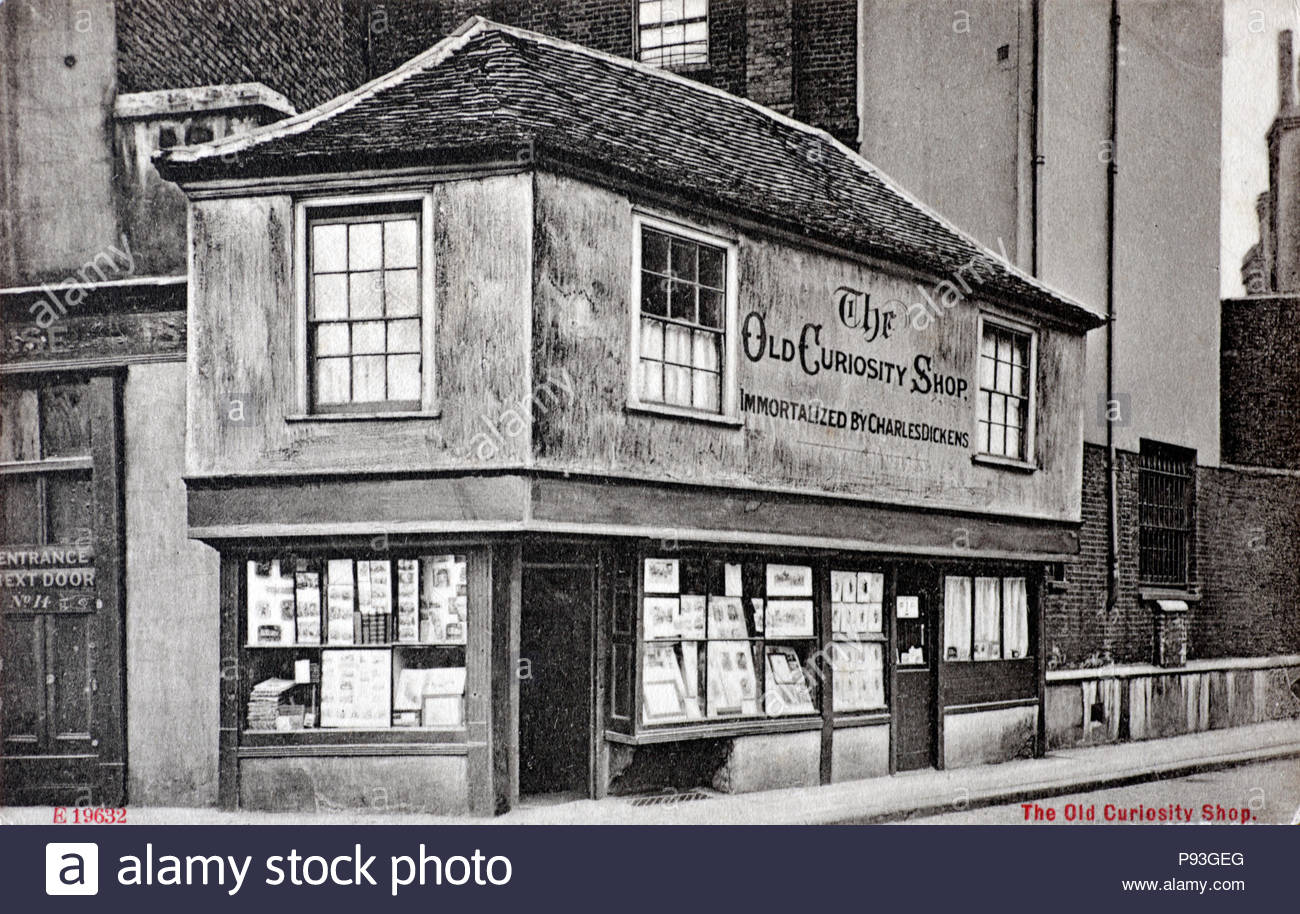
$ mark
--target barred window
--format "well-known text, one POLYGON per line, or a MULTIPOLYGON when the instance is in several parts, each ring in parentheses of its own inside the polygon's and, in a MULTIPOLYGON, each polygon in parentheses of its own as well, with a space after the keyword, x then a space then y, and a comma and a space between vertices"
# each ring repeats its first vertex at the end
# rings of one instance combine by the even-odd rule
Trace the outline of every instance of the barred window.
POLYGON ((981 453, 1018 460, 1028 460, 1027 430, 1031 413, 1032 375, 1031 361, 1031 335, 985 321, 983 325, 979 363, 979 448, 981 453))
POLYGON ((421 406, 423 358, 422 308, 421 211, 406 205, 365 208, 322 208, 308 211, 307 242, 307 350, 309 402, 313 412, 415 410, 421 406))
POLYGON ((640 229, 639 321, 637 397, 642 404, 658 404, 718 414, 723 412, 727 310, 727 249, 644 225, 640 229))
POLYGON ((708 0, 638 0, 638 60, 662 68, 708 64, 708 0))
POLYGON ((1139 570, 1141 582, 1160 584, 1186 584, 1189 579, 1189 555, 1193 521, 1195 452, 1144 440, 1141 444, 1139 459, 1139 501, 1140 529, 1139 570))

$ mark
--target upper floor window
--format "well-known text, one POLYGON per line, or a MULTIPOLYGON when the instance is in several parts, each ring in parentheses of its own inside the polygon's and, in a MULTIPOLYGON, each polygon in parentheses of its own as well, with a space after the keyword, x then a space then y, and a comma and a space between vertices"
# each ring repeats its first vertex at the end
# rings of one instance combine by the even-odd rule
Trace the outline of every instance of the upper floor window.
POLYGON ((983 454, 1019 461, 1031 461, 1032 425, 1033 421, 1034 337, 1032 333, 982 319, 979 364, 978 434, 979 451, 983 454))
POLYGON ((637 268, 634 282, 638 312, 634 327, 634 348, 637 359, 632 394, 633 404, 719 416, 730 413, 730 381, 733 373, 731 349, 734 290, 734 247, 724 240, 643 217, 637 217, 637 268))
POLYGON ((1195 451, 1188 450, 1144 440, 1141 444, 1139 459, 1139 514, 1140 528, 1139 569, 1141 582, 1164 584, 1185 584, 1190 580, 1189 559, 1193 525, 1195 451))
POLYGON ((703 65, 708 64, 708 0, 638 0, 638 60, 655 66, 668 67, 703 65))
POLYGON ((311 413, 418 411, 427 404, 430 332, 427 304, 426 217, 419 198, 367 204, 310 205, 303 208, 306 316, 305 325, 306 405, 311 413))

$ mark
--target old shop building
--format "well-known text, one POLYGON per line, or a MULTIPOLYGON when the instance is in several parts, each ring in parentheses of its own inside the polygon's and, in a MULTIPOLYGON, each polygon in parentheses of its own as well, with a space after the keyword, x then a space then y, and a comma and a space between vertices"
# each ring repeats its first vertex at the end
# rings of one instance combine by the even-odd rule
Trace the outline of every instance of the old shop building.
POLYGON ((538 791, 602 795, 673 783, 739 791, 858 778, 925 765, 952 766, 1042 752, 1041 594, 1048 572, 1078 551, 1084 335, 1100 318, 1014 270, 922 207, 830 136, 676 75, 478 19, 450 38, 361 90, 241 139, 166 152, 157 164, 192 200, 186 468, 190 533, 221 552, 221 655, 234 665, 221 680, 221 802, 226 805, 364 804, 489 814, 538 791))

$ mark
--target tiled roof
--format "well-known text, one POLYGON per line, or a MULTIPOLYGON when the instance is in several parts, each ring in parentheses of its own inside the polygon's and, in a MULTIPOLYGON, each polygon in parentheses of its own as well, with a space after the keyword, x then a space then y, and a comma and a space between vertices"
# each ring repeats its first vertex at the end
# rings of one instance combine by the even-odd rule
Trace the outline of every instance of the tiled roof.
POLYGON ((311 111, 247 134, 206 145, 168 150, 157 161, 163 176, 184 183, 211 179, 300 174, 464 161, 487 151, 531 146, 540 168, 551 162, 582 166, 637 187, 669 192, 769 225, 946 278, 961 275, 976 292, 1020 303, 1088 327, 1100 325, 1102 317, 1011 267, 893 184, 882 172, 826 134, 752 103, 661 70, 476 18, 452 36, 386 76, 311 111))

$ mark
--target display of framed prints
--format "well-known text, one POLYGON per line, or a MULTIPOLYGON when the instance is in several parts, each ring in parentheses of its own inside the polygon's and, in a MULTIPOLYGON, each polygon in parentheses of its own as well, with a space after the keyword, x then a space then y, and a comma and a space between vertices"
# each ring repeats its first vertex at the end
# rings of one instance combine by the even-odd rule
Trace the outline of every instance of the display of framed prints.
POLYGON ((794 648, 768 645, 766 649, 767 688, 765 694, 765 712, 770 716, 814 713, 815 710, 804 666, 794 648))
POLYGON ((766 569, 766 596, 770 599, 774 597, 812 597, 812 571, 811 566, 767 564, 766 569))
POLYGON ((884 636, 883 615, 884 589, 884 574, 877 572, 860 572, 831 570, 832 619, 832 633, 834 638, 871 639, 884 636))
POLYGON ((704 639, 706 635, 706 604, 707 598, 703 595, 685 594, 680 597, 677 620, 677 635, 683 639, 704 639))
POLYGON ((773 666, 782 674, 775 714, 816 714, 818 698, 817 684, 804 675, 805 660, 816 652, 816 609, 812 566, 708 558, 643 556, 640 624, 640 724, 653 725, 764 716, 773 666), (783 646, 765 645, 766 639, 781 639, 783 646))
POLYGON ((664 594, 677 593, 679 589, 679 563, 677 559, 655 558, 646 558, 644 565, 644 592, 649 593, 664 594))
POLYGON ((646 645, 643 657, 642 678, 643 697, 642 714, 645 723, 666 723, 696 720, 701 717, 699 694, 698 644, 688 642, 678 645, 664 644, 646 645))
POLYGON ((321 689, 321 728, 362 728, 371 729, 388 728, 391 723, 391 654, 385 650, 363 649, 328 649, 323 651, 321 689))
POLYGON ((812 600, 791 600, 777 599, 767 601, 764 617, 765 631, 766 637, 774 639, 795 638, 812 638, 814 633, 814 605, 812 600))
POLYGON ((884 645, 880 642, 835 642, 830 650, 834 681, 833 711, 846 712, 882 709, 886 706, 884 690, 884 645))
POLYGON ((708 599, 708 637, 713 638, 748 638, 749 634, 746 625, 743 601, 740 597, 713 596, 708 599))
POLYGON ((655 597, 647 596, 644 601, 644 631, 647 640, 675 638, 679 637, 678 621, 680 605, 677 597, 655 597))
POLYGON ((709 693, 708 707, 710 716, 729 716, 754 715, 758 713, 758 687, 750 641, 709 641, 708 646, 708 662, 707 677, 709 693))
MULTIPOLYGON (((252 729, 380 729, 395 726, 454 730, 465 726, 466 649, 468 621, 467 557, 459 554, 417 557, 376 559, 301 556, 251 561, 244 565, 246 602, 244 713, 252 729), (273 683, 289 679, 296 688, 277 691, 273 683)), ((667 622, 674 635, 678 623, 674 613, 667 622)))
POLYGON ((253 645, 294 644, 296 639, 295 628, 296 605, 295 596, 295 578, 292 570, 279 560, 263 561, 250 561, 247 565, 247 643, 253 645))

